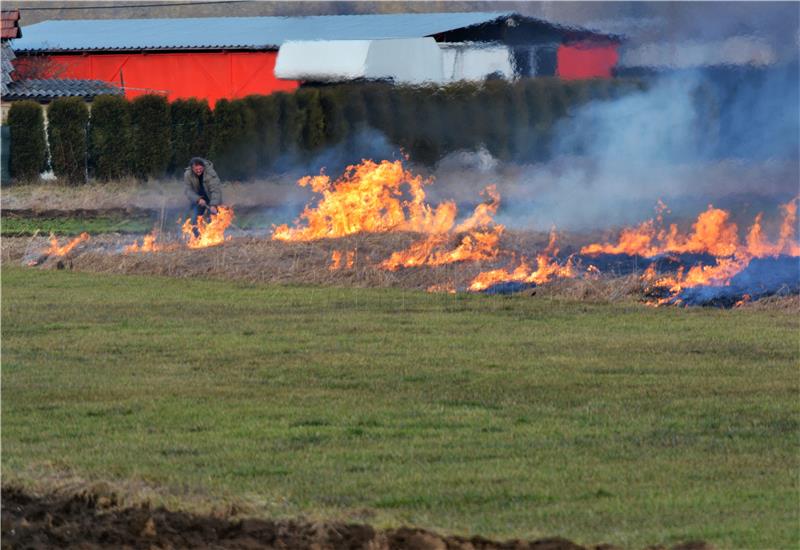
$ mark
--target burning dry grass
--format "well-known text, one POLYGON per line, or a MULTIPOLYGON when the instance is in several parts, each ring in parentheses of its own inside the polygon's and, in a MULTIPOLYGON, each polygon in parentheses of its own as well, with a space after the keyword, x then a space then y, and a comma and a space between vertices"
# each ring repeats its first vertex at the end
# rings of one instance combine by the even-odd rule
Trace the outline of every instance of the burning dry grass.
MULTIPOLYGON (((49 258, 40 265, 45 269, 70 269, 89 272, 164 276, 184 278, 210 278, 252 283, 317 285, 347 287, 392 287, 425 291, 431 289, 464 291, 478 274, 487 269, 487 262, 466 262, 437 266, 424 266, 391 271, 380 268, 380 264, 396 250, 404 249, 419 239, 419 233, 361 233, 343 238, 296 242, 282 242, 253 237, 237 237, 216 246, 192 250, 176 242, 163 244, 163 249, 157 253, 122 253, 134 241, 132 237, 103 235, 92 238, 91 247, 78 247, 65 257, 49 258), (338 265, 332 261, 339 255, 338 265)), ((639 272, 620 276, 610 273, 587 278, 557 279, 527 291, 531 295, 595 302, 611 302, 642 299, 646 288, 639 272)), ((2 243, 3 262, 24 263, 27 255, 46 247, 47 240, 43 237, 29 238, 5 238, 2 243)), ((502 237, 502 247, 517 254, 547 246, 549 235, 543 232, 505 232, 502 237)), ((560 240, 568 252, 576 250, 584 240, 582 236, 567 234, 560 240)), ((506 259, 490 265, 504 265, 506 259)))

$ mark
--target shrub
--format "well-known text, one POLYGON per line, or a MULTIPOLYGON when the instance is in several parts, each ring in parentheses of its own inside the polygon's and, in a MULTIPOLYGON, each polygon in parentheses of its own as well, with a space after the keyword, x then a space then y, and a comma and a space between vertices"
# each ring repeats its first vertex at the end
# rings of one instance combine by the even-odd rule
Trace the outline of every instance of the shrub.
POLYGON ((85 183, 86 179, 87 157, 87 141, 89 114, 85 101, 80 97, 56 98, 47 108, 48 122, 47 134, 50 147, 51 164, 53 171, 58 178, 69 183, 85 183))
POLYGON ((320 150, 325 144, 325 137, 324 116, 320 101, 320 92, 316 89, 306 88, 299 90, 296 94, 297 104, 299 109, 303 114, 303 120, 301 138, 303 152, 310 153, 320 150))
POLYGON ((10 164, 9 168, 11 176, 22 181, 30 181, 38 179, 40 173, 45 169, 47 156, 43 114, 41 107, 36 101, 25 101, 12 102, 8 115, 8 122, 10 138, 10 164))
POLYGON ((191 158, 196 156, 207 157, 210 145, 212 113, 206 100, 191 99, 178 99, 172 102, 170 109, 171 118, 172 152, 170 167, 170 172, 180 176, 188 165, 191 158))
POLYGON ((270 168, 280 156, 280 107, 279 102, 275 95, 252 95, 243 98, 254 114, 255 132, 257 137, 256 148, 256 159, 258 170, 265 170, 270 168))
POLYGON ((334 145, 342 142, 348 134, 348 127, 343 106, 344 104, 344 95, 341 90, 333 88, 323 88, 320 92, 320 104, 323 114, 325 133, 325 142, 329 145, 334 145))
POLYGON ((139 179, 155 178, 163 176, 166 172, 172 157, 170 144, 171 138, 171 126, 170 107, 166 98, 162 96, 149 94, 140 96, 134 99, 130 105, 132 128, 132 164, 133 174, 139 179))
POLYGON ((96 178, 103 181, 121 178, 130 175, 131 146, 131 132, 130 105, 123 97, 111 95, 105 95, 94 98, 91 110, 89 141, 89 151, 90 165, 96 178))
POLYGON ((362 95, 366 112, 366 120, 371 127, 380 131, 388 136, 392 134, 393 116, 391 109, 391 105, 390 94, 392 90, 391 86, 383 83, 369 83, 363 86, 362 95))
POLYGON ((281 141, 280 146, 281 153, 295 153, 301 145, 301 139, 304 121, 304 116, 300 111, 294 94, 290 94, 283 92, 279 92, 275 94, 279 107, 279 120, 281 141))
POLYGON ((214 129, 211 144, 210 155, 222 179, 245 180, 255 175, 257 168, 255 114, 245 100, 233 100, 221 99, 216 104, 213 116, 214 129))

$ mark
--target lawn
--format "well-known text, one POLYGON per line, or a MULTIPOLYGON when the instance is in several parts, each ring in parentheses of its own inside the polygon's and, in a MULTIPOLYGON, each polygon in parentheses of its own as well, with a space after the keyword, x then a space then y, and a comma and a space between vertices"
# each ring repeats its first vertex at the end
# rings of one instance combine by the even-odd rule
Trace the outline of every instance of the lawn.
POLYGON ((177 493, 197 491, 259 503, 263 515, 366 520, 378 526, 415 525, 448 533, 479 534, 493 538, 561 536, 583 543, 608 542, 629 547, 703 539, 723 548, 790 548, 799 543, 799 318, 783 311, 648 308, 635 303, 594 304, 518 296, 436 295, 398 290, 244 285, 213 281, 46 271, 4 266, 2 280, 2 438, 4 479, 28 484, 46 468, 70 470, 86 479, 143 480, 177 493))
POLYGON ((92 234, 115 232, 126 233, 144 233, 150 231, 153 226, 153 221, 144 217, 130 217, 110 216, 93 218, 55 217, 49 218, 35 217, 35 218, 4 216, 0 230, 3 236, 27 236, 39 233, 45 235, 52 233, 59 235, 75 235, 85 232, 92 234))

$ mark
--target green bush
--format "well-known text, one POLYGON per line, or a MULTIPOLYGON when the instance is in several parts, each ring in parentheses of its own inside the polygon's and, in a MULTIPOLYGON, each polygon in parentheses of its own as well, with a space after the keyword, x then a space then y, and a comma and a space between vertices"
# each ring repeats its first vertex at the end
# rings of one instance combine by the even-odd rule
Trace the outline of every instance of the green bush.
POLYGON ((130 175, 131 146, 130 142, 131 136, 130 103, 122 96, 104 95, 96 97, 92 103, 90 122, 89 143, 89 164, 95 178, 102 181, 117 179, 130 175))
POLYGON ((279 107, 279 118, 281 142, 280 147, 281 153, 290 154, 297 152, 301 146, 301 142, 304 122, 305 117, 299 109, 295 95, 283 92, 279 92, 275 94, 279 107))
POLYGON ((170 106, 165 97, 157 95, 148 94, 137 97, 130 104, 132 128, 132 164, 133 174, 138 178, 142 179, 162 177, 166 173, 172 157, 171 143, 171 127, 170 106))
POLYGON ((329 145, 335 145, 341 143, 347 135, 348 131, 348 127, 343 106, 344 104, 344 95, 341 91, 330 88, 323 88, 320 92, 320 104, 323 114, 325 133, 325 142, 329 145))
POLYGON ((362 95, 366 111, 366 119, 369 126, 382 132, 388 136, 392 135, 393 116, 390 95, 393 91, 393 86, 383 83, 368 83, 363 86, 362 95))
POLYGON ((214 163, 220 178, 234 180, 245 180, 255 176, 257 169, 257 156, 256 152, 257 138, 254 113, 245 100, 232 100, 222 99, 217 102, 214 110, 213 119, 214 126, 209 156, 214 163))
POLYGON ((87 167, 87 141, 89 114, 85 101, 80 97, 56 98, 49 104, 47 109, 48 125, 47 129, 51 160, 51 164, 54 174, 61 180, 71 184, 85 183, 87 167))
POLYGON ((280 156, 280 107, 279 102, 275 95, 251 95, 243 99, 254 113, 255 130, 257 138, 256 147, 256 159, 258 170, 265 170, 270 168, 280 156))
POLYGON ((325 145, 325 135, 324 116, 320 100, 320 95, 319 90, 312 88, 300 89, 296 94, 298 108, 303 114, 303 120, 301 138, 302 149, 306 153, 312 153, 317 151, 325 145))
POLYGON ((178 99, 172 102, 170 108, 172 131, 172 152, 170 166, 170 173, 180 176, 188 165, 191 158, 196 157, 207 157, 210 148, 212 112, 206 100, 191 99, 178 99))
POLYGON ((25 100, 11 103, 7 121, 10 137, 10 164, 9 168, 11 176, 21 181, 32 181, 38 179, 40 174, 46 167, 47 156, 43 114, 41 106, 37 102, 25 100))

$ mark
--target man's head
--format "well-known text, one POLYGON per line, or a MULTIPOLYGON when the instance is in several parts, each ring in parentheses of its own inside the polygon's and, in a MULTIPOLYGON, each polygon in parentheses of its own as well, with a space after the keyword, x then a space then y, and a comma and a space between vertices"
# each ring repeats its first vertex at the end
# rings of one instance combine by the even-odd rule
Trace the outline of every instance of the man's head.
POLYGON ((193 171, 197 176, 203 175, 205 168, 205 162, 200 157, 196 157, 191 160, 190 164, 193 171))

